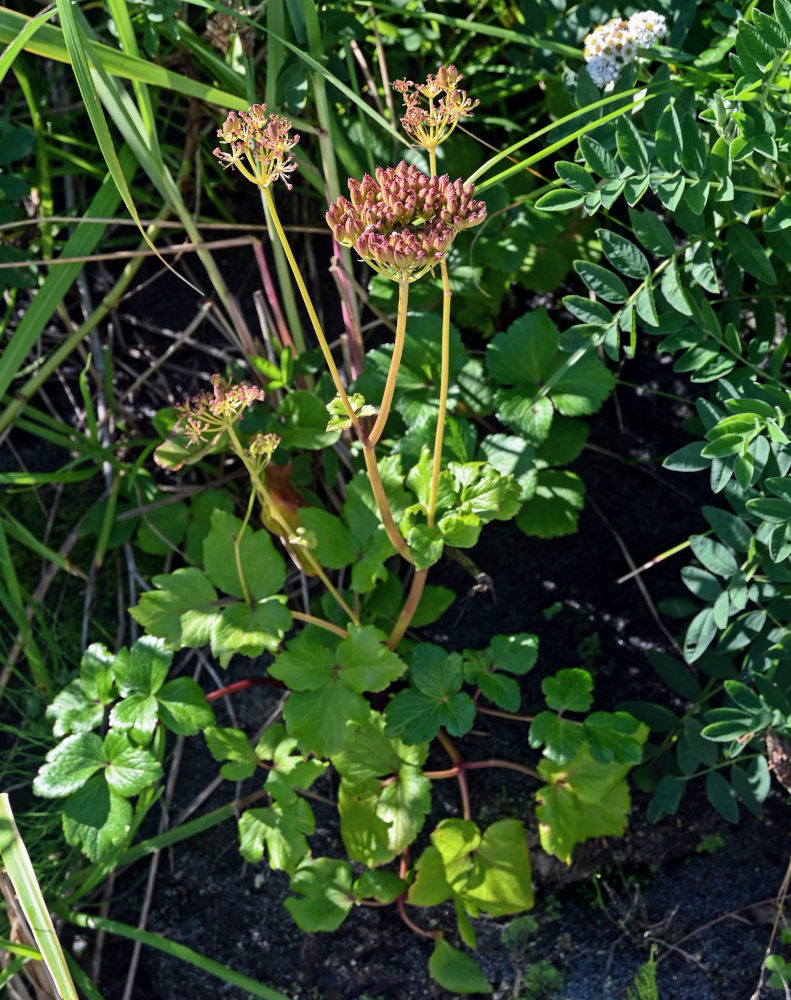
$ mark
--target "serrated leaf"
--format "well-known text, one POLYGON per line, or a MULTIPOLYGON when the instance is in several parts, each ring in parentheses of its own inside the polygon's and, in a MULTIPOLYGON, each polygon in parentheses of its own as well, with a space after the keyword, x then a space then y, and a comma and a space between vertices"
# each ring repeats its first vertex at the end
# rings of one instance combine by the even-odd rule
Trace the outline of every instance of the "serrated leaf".
POLYGON ((339 517, 318 508, 301 508, 299 512, 300 520, 303 526, 314 533, 316 540, 315 555, 323 567, 333 569, 340 569, 351 564, 358 557, 358 546, 350 532, 339 517))
POLYGON ((602 763, 613 761, 617 763, 632 765, 638 764, 642 757, 642 741, 639 737, 639 724, 637 719, 625 712, 594 712, 587 716, 583 722, 583 732, 593 758, 602 763))
POLYGON ((105 739, 104 750, 107 762, 104 772, 105 779, 111 790, 124 797, 129 797, 137 794, 161 778, 163 774, 160 763, 149 750, 132 745, 124 734, 110 731, 105 739))
POLYGON ((132 816, 132 806, 128 800, 110 789, 102 776, 97 775, 89 780, 84 786, 67 798, 63 805, 63 828, 66 841, 73 846, 80 846, 91 861, 100 862, 125 840, 131 828, 132 816))
POLYGON ((217 592, 202 572, 192 566, 176 570, 173 574, 155 576, 151 580, 157 589, 143 593, 138 604, 130 610, 133 617, 151 634, 163 638, 168 648, 178 649, 185 645, 202 645, 210 640, 213 616, 216 612, 217 592))
POLYGON ((182 677, 167 681, 157 694, 158 716, 163 725, 178 735, 193 735, 210 725, 214 724, 214 714, 207 702, 204 693, 198 684, 190 678, 182 677))
POLYGON ((165 681, 173 658, 173 653, 167 650, 162 640, 149 635, 137 640, 130 649, 122 648, 115 657, 112 669, 121 695, 125 696, 133 692, 147 695, 156 693, 165 681))
POLYGON ((36 794, 46 798, 52 798, 68 795, 81 787, 99 770, 105 766, 106 761, 102 739, 96 733, 80 733, 67 737, 46 754, 46 762, 40 769, 33 783, 33 789, 36 794))
POLYGON ((392 903, 407 887, 407 883, 393 872, 389 871, 374 871, 370 870, 363 873, 354 883, 354 889, 355 897, 360 900, 373 898, 383 903, 392 903))
POLYGON ((571 760, 586 740, 580 724, 571 720, 559 718, 554 712, 544 711, 537 714, 531 724, 529 732, 529 743, 535 749, 545 746, 545 753, 548 758, 558 764, 564 764, 571 760))

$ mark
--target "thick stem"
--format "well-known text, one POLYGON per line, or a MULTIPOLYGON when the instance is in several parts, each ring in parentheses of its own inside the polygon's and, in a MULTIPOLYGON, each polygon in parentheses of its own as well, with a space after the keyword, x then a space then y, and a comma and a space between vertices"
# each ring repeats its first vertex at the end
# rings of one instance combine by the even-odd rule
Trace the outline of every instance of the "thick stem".
POLYGON ((382 434, 389 415, 393 397, 404 344, 406 326, 409 283, 406 276, 402 274, 399 279, 399 292, 397 322, 394 347, 385 387, 378 415, 374 426, 369 435, 369 439, 372 444, 376 444, 382 434))
POLYGON ((398 897, 397 904, 399 914, 406 925, 414 932, 421 936, 431 939, 436 939, 443 936, 442 931, 430 931, 422 929, 411 920, 407 915, 405 909, 405 897, 402 895, 398 897))
POLYGON ((409 547, 397 527, 388 503, 379 471, 373 446, 364 446, 363 451, 367 471, 372 491, 383 521, 384 526, 388 537, 398 553, 407 561, 411 563, 413 559, 409 547))
POLYGON ((391 650, 396 648, 409 625, 419 604, 423 592, 428 571, 428 568, 415 571, 407 599, 388 640, 388 646, 391 650))
POLYGON ((251 678, 238 681, 208 693, 204 696, 209 703, 233 693, 253 687, 264 686, 275 687, 281 689, 285 689, 285 685, 281 681, 269 677, 251 678))
POLYGON ((291 610, 290 612, 293 618, 316 626, 331 632, 343 638, 347 638, 348 634, 347 630, 324 619, 309 614, 291 610))
POLYGON ((443 304, 441 338, 441 367, 439 409, 437 419, 429 500, 427 515, 429 528, 434 526, 438 489, 442 460, 442 451, 448 394, 449 384, 450 352, 450 316, 451 292, 446 261, 443 259, 440 263, 440 268, 443 287, 443 304))

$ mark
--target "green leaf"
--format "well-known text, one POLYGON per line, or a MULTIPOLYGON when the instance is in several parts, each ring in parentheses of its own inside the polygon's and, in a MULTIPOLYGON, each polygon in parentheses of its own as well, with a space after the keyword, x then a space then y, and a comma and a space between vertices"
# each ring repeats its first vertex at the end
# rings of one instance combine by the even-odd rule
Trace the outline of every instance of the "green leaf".
POLYGON ((233 604, 222 609, 210 620, 212 653, 219 658, 221 665, 225 667, 235 653, 252 657, 257 656, 265 651, 274 652, 279 649, 284 635, 292 626, 292 617, 285 604, 286 596, 277 595, 252 607, 246 603, 233 604))
POLYGON ((681 164, 683 141, 679 120, 674 106, 670 104, 663 111, 658 121, 656 135, 656 157, 664 171, 673 173, 681 164))
POLYGON ((729 782, 717 771, 711 771, 707 774, 705 786, 708 799, 717 811, 727 822, 738 823, 739 813, 735 792, 729 782))
POLYGON ((690 316, 694 313, 688 301, 687 295, 682 285, 675 257, 670 260, 668 267, 663 271, 660 287, 663 295, 668 304, 677 312, 686 316, 690 316))
POLYGON ((690 537, 690 548, 698 560, 709 570, 718 576, 729 577, 738 571, 738 563, 733 553, 722 544, 707 536, 695 535, 690 537))
POLYGON ((451 992, 464 994, 479 993, 487 994, 492 992, 492 988, 478 965, 471 957, 450 945, 442 938, 437 938, 432 955, 429 961, 429 971, 433 979, 441 986, 451 992))
POLYGON ((160 764, 149 750, 133 746, 124 734, 111 731, 106 737, 104 743, 104 751, 107 763, 104 773, 105 780, 112 791, 124 797, 129 797, 137 794, 161 778, 163 773, 160 764))
POLYGON ((736 261, 751 275, 768 284, 776 284, 777 278, 774 269, 768 258, 767 253, 755 235, 747 226, 740 222, 735 222, 728 228, 726 240, 727 246, 736 261))
POLYGON ((561 188, 551 190, 544 194, 535 203, 535 208, 539 210, 553 212, 569 212, 583 204, 584 194, 568 189, 561 188))
POLYGON ((531 633, 518 633, 510 635, 496 635, 491 639, 488 650, 494 669, 518 675, 523 675, 530 671, 537 662, 539 637, 531 633))
POLYGON ((302 525, 315 534, 316 540, 315 554, 320 564, 325 568, 340 569, 351 564, 358 556, 358 546, 350 532, 339 517, 318 508, 300 508, 299 515, 302 525))
POLYGON ((469 695, 461 692, 463 677, 460 655, 447 653, 441 647, 430 644, 421 644, 413 649, 410 670, 413 686, 397 694, 391 701, 386 711, 387 735, 398 735, 408 743, 425 743, 433 738, 440 727, 445 727, 452 735, 461 736, 471 728, 475 717, 475 705, 469 695))
POLYGON ((220 762, 225 761, 220 770, 221 775, 228 780, 243 781, 252 776, 258 768, 258 759, 245 733, 239 729, 228 727, 221 728, 210 726, 203 731, 210 752, 215 760, 220 762))
MULTIPOLYGON (((619 836, 625 828, 630 807, 630 795, 625 777, 630 765, 612 763, 606 764, 595 761, 584 744, 568 764, 557 764, 545 759, 540 762, 538 769, 547 784, 538 789, 537 798, 540 804, 536 809, 542 846, 548 852, 569 863, 574 845, 585 839, 598 836, 619 836)), ((641 725, 637 737, 640 743, 644 742, 649 730, 641 725)))
POLYGON ((46 754, 46 762, 40 769, 33 783, 33 789, 36 794, 46 798, 53 798, 68 795, 83 786, 93 774, 105 766, 106 761, 102 739, 96 733, 81 733, 67 737, 46 754))
POLYGON ((577 191, 584 193, 589 193, 596 190, 596 182, 588 170, 580 164, 566 161, 558 161, 553 165, 558 176, 570 187, 577 191))
POLYGON ((496 396, 498 419, 520 433, 530 446, 535 446, 546 440, 550 432, 553 418, 553 408, 551 400, 545 396, 536 400, 531 393, 528 397, 523 387, 499 390, 496 396))
POLYGON ((645 146, 641 137, 632 120, 628 115, 624 114, 616 120, 616 139, 619 156, 626 166, 630 168, 637 174, 641 174, 647 171, 649 163, 645 146))
POLYGON ((168 681, 157 694, 158 714, 160 721, 171 731, 179 735, 193 735, 215 722, 214 714, 207 702, 204 693, 198 684, 190 678, 182 677, 168 681))
POLYGON ((571 760, 586 740, 581 724, 570 720, 561 718, 553 712, 544 711, 535 716, 529 730, 529 743, 535 750, 544 745, 546 757, 559 764, 564 764, 571 760))
MULTIPOLYGON (((521 500, 527 499, 533 494, 537 475, 535 461, 535 450, 531 444, 521 436, 513 436, 502 434, 489 434, 481 441, 481 450, 490 464, 503 474, 513 476, 521 489, 521 500)), ((550 405, 550 422, 552 417, 550 405)))
POLYGON ((585 485, 577 475, 566 470, 542 469, 538 474, 536 493, 523 507, 516 519, 517 525, 525 534, 548 538, 574 533, 577 529, 578 514, 584 505, 585 485))
POLYGON ((244 598, 248 595, 251 599, 260 600, 279 592, 285 583, 285 563, 282 557, 275 549, 270 534, 263 530, 255 531, 248 524, 242 533, 242 521, 224 510, 217 510, 212 514, 211 528, 203 544, 204 564, 207 577, 219 590, 238 598, 244 598), (242 578, 247 589, 247 595, 242 584, 242 578))
POLYGON ((314 833, 315 821, 311 808, 304 799, 297 798, 291 806, 285 807, 280 803, 274 803, 272 807, 247 809, 241 816, 239 822, 240 853, 246 860, 254 863, 262 860, 264 853, 268 853, 270 868, 293 873, 309 852, 306 836, 314 833))
POLYGON ((714 618, 713 609, 706 608, 697 614, 688 627, 684 641, 684 654, 687 661, 691 663, 700 658, 709 646, 717 634, 717 628, 714 618))
POLYGON ((340 682, 329 681, 326 685, 316 690, 292 693, 287 701, 283 712, 289 733, 298 739, 300 747, 307 753, 311 752, 321 757, 330 756, 340 750, 346 738, 347 722, 364 723, 370 707, 364 697, 355 693, 340 682))
POLYGON ((579 139, 580 150, 586 162, 594 172, 607 179, 615 179, 620 177, 620 171, 615 160, 602 144, 584 133, 579 139))
POLYGON ((588 288, 605 301, 617 304, 627 301, 629 294, 628 289, 620 277, 602 266, 592 262, 580 260, 575 260, 573 267, 588 288))
POLYGON ((113 670, 120 694, 125 696, 133 692, 146 695, 156 693, 165 681, 173 658, 173 653, 167 650, 161 640, 152 636, 143 636, 135 642, 129 650, 122 648, 113 660, 113 670))
POLYGON ((557 327, 548 315, 546 309, 542 307, 525 314, 510 325, 505 333, 497 334, 487 348, 486 363, 491 375, 501 383, 510 385, 535 384, 541 379, 553 360, 557 351, 559 335, 557 327))
POLYGON ((602 763, 613 761, 623 764, 635 765, 639 763, 642 757, 642 740, 639 733, 640 724, 637 719, 625 712, 594 712, 587 716, 583 723, 583 731, 593 758, 602 763))
POLYGON ((148 632, 165 640, 166 646, 172 649, 178 649, 185 645, 202 645, 209 641, 211 633, 211 614, 216 610, 217 593, 203 573, 194 567, 180 568, 171 574, 155 576, 152 581, 157 589, 149 591, 142 595, 139 603, 131 609, 131 614, 148 632))
POLYGON ((383 903, 390 903, 395 901, 399 895, 407 890, 407 883, 393 872, 384 870, 378 871, 369 870, 363 873, 354 883, 354 891, 356 900, 375 899, 383 903))
POLYGON ((671 233, 665 224, 654 212, 630 208, 628 211, 633 230, 638 239, 649 252, 660 257, 669 257, 675 251, 675 243, 671 233))
POLYGON ((646 258, 636 245, 626 238, 606 229, 597 229, 596 234, 600 241, 605 255, 610 263, 622 273, 631 278, 642 279, 649 275, 651 270, 646 258))
POLYGON ((289 393, 280 404, 275 415, 276 424, 273 428, 280 437, 284 448, 318 450, 330 447, 337 441, 341 433, 340 429, 327 430, 328 417, 327 410, 321 400, 312 392, 305 390, 296 390, 289 393))
POLYGON ((553 677, 545 678, 542 682, 542 690, 545 696, 548 707, 556 711, 586 712, 592 701, 593 681, 589 672, 580 668, 562 669, 553 677))
POLYGON ((96 775, 63 803, 63 829, 67 842, 73 846, 80 846, 92 862, 99 862, 109 855, 116 847, 124 842, 131 828, 132 818, 132 806, 128 800, 110 789, 102 776, 96 775))
POLYGON ((336 930, 347 916, 354 902, 351 867, 348 862, 325 857, 316 859, 310 858, 302 862, 291 880, 291 890, 301 897, 289 897, 284 904, 299 927, 306 932, 329 931, 336 930))

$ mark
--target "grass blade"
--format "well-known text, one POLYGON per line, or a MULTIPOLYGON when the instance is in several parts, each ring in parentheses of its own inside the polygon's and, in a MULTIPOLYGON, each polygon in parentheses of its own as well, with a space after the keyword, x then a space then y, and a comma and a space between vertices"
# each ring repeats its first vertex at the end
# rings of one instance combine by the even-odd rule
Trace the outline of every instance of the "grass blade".
POLYGON ((11 881, 42 957, 63 1000, 78 1000, 78 996, 28 854, 17 829, 8 795, 3 792, 0 796, 0 857, 11 881))

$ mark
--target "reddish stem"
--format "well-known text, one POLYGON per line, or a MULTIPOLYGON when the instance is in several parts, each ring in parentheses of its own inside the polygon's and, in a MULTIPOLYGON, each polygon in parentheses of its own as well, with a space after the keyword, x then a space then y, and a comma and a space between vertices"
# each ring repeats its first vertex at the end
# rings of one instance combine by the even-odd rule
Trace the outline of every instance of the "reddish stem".
POLYGON ((266 260, 265 252, 261 243, 256 241, 254 245, 254 251, 266 296, 275 317, 278 337, 282 347, 290 347, 293 353, 297 354, 294 343, 281 309, 279 299, 272 280, 266 260))
POLYGON ((407 915, 405 909, 405 898, 403 894, 397 898, 398 911, 405 924, 414 932, 424 937, 435 940, 443 936, 443 932, 438 930, 436 931, 428 931, 421 928, 412 921, 407 915))
POLYGON ((463 819, 471 819, 471 811, 468 786, 464 769, 464 763, 461 755, 453 743, 444 731, 440 729, 438 733, 438 739, 450 757, 453 763, 458 769, 457 777, 462 803, 463 819))
POLYGON ((534 716, 528 716, 476 705, 477 711, 483 714, 490 715, 495 717, 504 718, 516 721, 526 722, 530 723, 534 720, 534 716))
POLYGON ((263 686, 275 687, 281 689, 286 688, 284 683, 273 678, 266 677, 264 678, 250 678, 233 683, 209 693, 205 696, 207 701, 213 701, 232 693, 252 687, 263 686))

